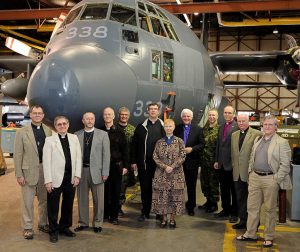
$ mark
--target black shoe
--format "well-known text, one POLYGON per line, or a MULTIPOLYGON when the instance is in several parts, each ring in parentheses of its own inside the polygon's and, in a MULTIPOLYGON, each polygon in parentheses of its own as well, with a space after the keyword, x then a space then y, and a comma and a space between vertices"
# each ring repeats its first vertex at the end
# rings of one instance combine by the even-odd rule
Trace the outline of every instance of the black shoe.
POLYGON ((176 228, 176 221, 175 220, 171 220, 169 224, 169 228, 176 228))
POLYGON ((119 225, 119 221, 116 217, 116 219, 112 219, 111 222, 113 225, 119 225))
POLYGON ((60 231, 59 232, 59 233, 68 237, 74 237, 77 235, 68 228, 66 228, 60 231))
POLYGON ((143 214, 141 214, 138 218, 139 223, 140 222, 144 222, 146 218, 147 217, 143 214))
POLYGON ((216 211, 217 211, 218 208, 216 204, 215 206, 214 204, 206 208, 205 212, 208 213, 212 213, 216 211))
POLYGON ((234 229, 246 229, 246 224, 244 223, 238 223, 236 224, 235 224, 231 227, 234 229))
POLYGON ((166 228, 167 224, 167 220, 162 220, 160 224, 160 228, 166 228))
POLYGON ((102 227, 94 227, 93 229, 95 233, 100 233, 102 231, 102 227))
POLYGON ((200 209, 206 209, 210 206, 209 201, 205 201, 207 202, 202 205, 200 205, 199 204, 198 209, 202 210, 200 209))
POLYGON ((217 213, 213 216, 215 216, 215 218, 220 219, 229 219, 229 214, 227 213, 223 210, 221 212, 217 213))
POLYGON ((194 216, 195 215, 194 210, 188 210, 188 215, 190 216, 194 216))
POLYGON ((232 216, 229 218, 229 222, 232 223, 236 223, 237 222, 239 218, 236 216, 232 216))
POLYGON ((50 233, 49 240, 51 243, 54 243, 58 242, 58 237, 57 233, 52 233, 51 235, 50 233))
POLYGON ((75 232, 79 232, 83 230, 88 228, 88 226, 79 226, 74 229, 75 232))
POLYGON ((120 209, 118 215, 119 217, 123 217, 125 214, 122 209, 120 209))
POLYGON ((38 227, 39 231, 46 233, 49 233, 49 225, 47 224, 45 225, 39 225, 38 227))

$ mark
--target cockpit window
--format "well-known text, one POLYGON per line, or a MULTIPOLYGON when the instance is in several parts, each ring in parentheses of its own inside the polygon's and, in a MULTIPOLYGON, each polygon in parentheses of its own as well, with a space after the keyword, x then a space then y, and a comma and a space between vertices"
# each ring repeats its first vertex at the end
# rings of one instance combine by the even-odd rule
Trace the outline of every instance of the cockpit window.
POLYGON ((178 37, 172 25, 172 24, 166 22, 162 22, 164 23, 164 26, 168 35, 170 39, 177 41, 179 41, 178 37))
POLYGON ((148 12, 153 15, 157 15, 156 16, 158 15, 154 7, 153 7, 149 5, 147 5, 148 12))
POLYGON ((165 52, 163 52, 163 81, 168 82, 173 82, 173 77, 174 63, 174 59, 173 54, 165 52))
POLYGON ((66 18, 63 24, 64 25, 70 24, 70 23, 74 21, 74 20, 78 15, 80 12, 82 8, 82 6, 79 7, 71 11, 66 18))
POLYGON ((109 4, 107 3, 103 3, 99 4, 91 4, 87 5, 87 6, 82 14, 80 19, 83 20, 94 20, 105 19, 106 17, 109 4))
POLYGON ((160 20, 156 18, 151 16, 150 18, 151 20, 153 31, 155 34, 160 36, 167 37, 167 36, 164 30, 162 24, 161 26, 160 20))
POLYGON ((139 2, 138 3, 138 8, 144 11, 146 11, 145 5, 143 3, 139 2))
POLYGON ((137 25, 135 11, 136 10, 132 9, 122 6, 114 4, 112 7, 110 19, 111 20, 125 24, 133 25, 135 26, 137 25))
POLYGON ((168 18, 166 16, 161 10, 157 9, 156 10, 160 17, 161 17, 166 20, 168 20, 168 18))
POLYGON ((148 32, 150 32, 150 29, 149 20, 146 14, 145 14, 140 11, 138 12, 139 26, 140 28, 148 32))

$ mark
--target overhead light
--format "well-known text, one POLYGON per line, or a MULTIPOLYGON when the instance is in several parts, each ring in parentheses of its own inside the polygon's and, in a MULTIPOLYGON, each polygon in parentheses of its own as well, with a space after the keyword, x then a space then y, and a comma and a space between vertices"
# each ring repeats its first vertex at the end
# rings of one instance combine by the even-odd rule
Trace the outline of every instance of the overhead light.
POLYGON ((197 12, 195 12, 194 15, 197 16, 200 14, 197 12))
MULTIPOLYGON (((183 14, 184 17, 186 21, 188 27, 191 27, 191 23, 187 15, 188 14, 183 14)), ((180 0, 176 0, 177 4, 180 5, 182 4, 180 0)))
POLYGON ((279 32, 277 28, 276 27, 273 31, 273 34, 278 34, 278 32, 279 32))

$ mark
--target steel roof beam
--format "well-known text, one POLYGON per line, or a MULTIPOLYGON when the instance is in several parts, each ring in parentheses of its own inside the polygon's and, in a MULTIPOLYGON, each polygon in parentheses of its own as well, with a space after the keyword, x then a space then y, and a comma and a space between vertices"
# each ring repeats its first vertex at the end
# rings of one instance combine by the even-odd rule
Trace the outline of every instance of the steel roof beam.
MULTIPOLYGON (((221 2, 215 3, 211 2, 203 3, 183 4, 179 5, 175 4, 166 5, 166 4, 159 5, 171 13, 177 14, 186 13, 186 14, 201 13, 213 13, 236 12, 263 11, 288 10, 300 10, 300 0, 266 0, 264 1, 250 1, 228 2, 221 2)), ((0 20, 15 20, 38 19, 42 19, 58 17, 63 12, 67 13, 71 8, 49 8, 47 9, 37 9, 15 10, 0 10, 0 20)))

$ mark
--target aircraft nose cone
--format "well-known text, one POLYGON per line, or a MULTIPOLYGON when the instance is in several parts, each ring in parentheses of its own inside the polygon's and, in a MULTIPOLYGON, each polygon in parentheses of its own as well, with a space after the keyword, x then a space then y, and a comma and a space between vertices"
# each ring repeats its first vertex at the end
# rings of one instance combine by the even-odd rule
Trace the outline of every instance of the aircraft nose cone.
POLYGON ((137 86, 137 80, 135 75, 127 64, 117 57, 100 48, 86 45, 78 45, 61 49, 49 55, 37 65, 30 79, 28 89, 28 101, 30 105, 39 104, 44 108, 46 117, 48 124, 58 115, 65 115, 71 120, 70 125, 71 131, 82 127, 81 119, 84 112, 89 111, 93 111, 100 116, 104 107, 110 106, 115 107, 125 106, 132 107, 135 99, 137 86))

